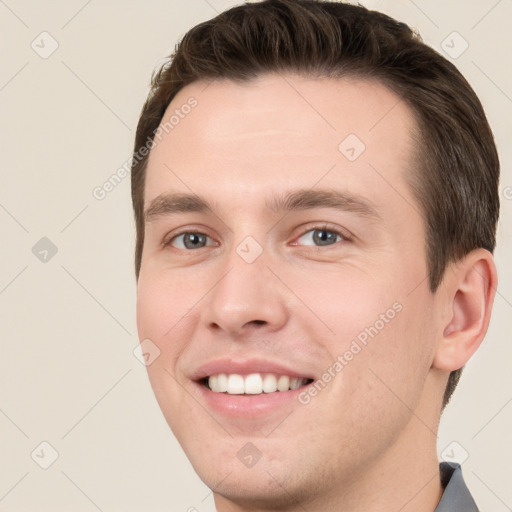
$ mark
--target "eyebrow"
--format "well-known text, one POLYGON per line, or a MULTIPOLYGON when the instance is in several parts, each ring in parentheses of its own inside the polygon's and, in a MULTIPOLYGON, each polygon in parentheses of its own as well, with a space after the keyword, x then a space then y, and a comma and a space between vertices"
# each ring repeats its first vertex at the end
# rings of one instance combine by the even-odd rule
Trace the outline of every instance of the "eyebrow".
MULTIPOLYGON (((363 217, 375 220, 382 219, 375 204, 365 198, 345 192, 329 189, 322 190, 300 189, 285 193, 274 195, 266 201, 265 206, 273 213, 279 213, 312 209, 321 208, 329 208, 354 213, 363 217)), ((208 211, 213 212, 213 207, 207 200, 195 194, 177 193, 169 193, 160 195, 153 199, 144 214, 145 222, 151 222, 159 217, 179 213, 204 213, 208 211)))
POLYGON ((372 218, 376 220, 381 218, 378 209, 375 204, 365 198, 346 192, 330 189, 321 190, 305 189, 301 189, 283 194, 275 195, 266 202, 266 207, 275 213, 288 212, 296 210, 304 210, 320 208, 328 208, 355 213, 363 217, 372 218))
POLYGON ((181 213, 196 212, 203 213, 212 209, 208 202, 196 195, 179 193, 170 193, 168 194, 162 194, 153 199, 144 214, 145 222, 150 222, 161 216, 177 213, 181 213))

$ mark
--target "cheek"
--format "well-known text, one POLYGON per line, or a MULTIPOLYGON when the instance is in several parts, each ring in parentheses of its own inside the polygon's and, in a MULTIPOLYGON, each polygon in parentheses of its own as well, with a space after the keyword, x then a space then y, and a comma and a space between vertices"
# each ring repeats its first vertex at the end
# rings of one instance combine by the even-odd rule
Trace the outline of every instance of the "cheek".
POLYGON ((435 339, 429 326, 428 315, 429 307, 427 293, 422 301, 413 300, 409 297, 397 294, 398 298, 390 308, 380 311, 380 304, 362 331, 351 337, 352 347, 348 353, 356 348, 357 353, 343 370, 343 387, 354 398, 354 407, 370 417, 380 417, 379 422, 389 426, 389 432, 393 431, 392 425, 407 421, 411 411, 416 410, 421 400, 426 380, 431 366, 435 345, 435 339))
POLYGON ((138 284, 137 295, 137 326, 139 338, 143 343, 148 340, 157 347, 158 355, 151 364, 146 367, 151 384, 157 399, 164 413, 168 412, 171 403, 177 404, 180 399, 180 391, 179 386, 174 379, 176 375, 176 364, 186 347, 186 343, 190 336, 186 331, 191 321, 187 315, 197 298, 187 296, 186 289, 179 281, 169 279, 164 272, 157 272, 150 276, 147 272, 141 272, 138 284))
POLYGON ((175 333, 183 329, 184 320, 188 313, 193 312, 193 306, 197 299, 197 293, 186 281, 177 276, 172 277, 164 271, 156 272, 142 271, 139 278, 137 293, 137 323, 139 336, 141 340, 148 338, 159 344, 160 350, 165 350, 168 344, 162 343, 164 339, 176 338, 175 333))
POLYGON ((175 419, 180 417, 183 399, 183 392, 175 377, 176 373, 176 363, 185 348, 187 337, 184 329, 187 324, 186 316, 191 307, 190 301, 184 292, 182 283, 176 280, 172 280, 162 272, 155 272, 151 276, 147 270, 140 273, 137 291, 137 327, 140 341, 149 340, 158 347, 159 355, 146 367, 151 385, 160 407, 170 427, 174 430, 180 426, 175 419))
MULTIPOLYGON (((317 340, 319 327, 326 334, 322 335, 331 363, 340 362, 330 372, 343 375, 342 379, 337 379, 341 394, 359 395, 363 392, 381 398, 386 395, 398 403, 396 395, 412 406, 418 400, 433 357, 435 342, 429 312, 433 309, 426 283, 411 293, 414 283, 413 277, 406 274, 404 267, 394 268, 390 266, 388 271, 370 274, 357 269, 346 269, 334 280, 327 272, 324 277, 319 273, 305 282, 297 294, 308 298, 308 306, 317 313, 324 326, 319 321, 315 322, 317 340), (367 389, 371 382, 372 392, 367 389)), ((311 321, 304 321, 303 327, 310 330, 311 339, 315 339, 311 321)))
POLYGON ((303 302, 307 309, 308 321, 304 323, 304 327, 313 325, 317 328, 316 335, 310 339, 324 338, 333 354, 349 348, 352 340, 358 338, 363 344, 369 339, 379 334, 390 326, 399 315, 400 295, 386 273, 370 273, 358 268, 347 266, 336 272, 329 268, 301 276, 301 279, 294 279, 294 290, 299 297, 303 298, 303 302), (312 323, 310 318, 313 313, 317 320, 312 323))
POLYGON ((356 294, 350 305, 345 304, 341 308, 347 317, 340 317, 337 324, 341 338, 335 343, 329 343, 329 350, 332 362, 338 359, 339 371, 327 386, 327 391, 318 402, 317 414, 325 419, 326 428, 334 432, 346 431, 347 443, 355 445, 350 450, 351 456, 361 456, 354 453, 363 449, 375 454, 393 443, 411 419, 412 411, 416 410, 421 402, 423 390, 430 366, 433 342, 428 332, 428 324, 425 320, 425 309, 429 307, 427 301, 416 301, 396 290, 389 293, 389 289, 380 296, 363 301, 364 295, 356 294), (358 432, 356 440, 351 432, 358 432))

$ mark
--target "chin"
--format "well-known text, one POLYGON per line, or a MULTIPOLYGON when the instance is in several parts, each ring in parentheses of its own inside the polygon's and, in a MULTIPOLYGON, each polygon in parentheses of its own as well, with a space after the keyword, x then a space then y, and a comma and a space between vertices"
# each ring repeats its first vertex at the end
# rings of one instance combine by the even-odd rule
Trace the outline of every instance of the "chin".
MULTIPOLYGON (((222 441, 227 448, 220 453, 212 453, 202 449, 186 452, 196 472, 203 482, 213 491, 217 507, 228 501, 250 509, 286 510, 295 503, 313 500, 320 495, 325 484, 334 480, 327 477, 325 468, 313 468, 306 463, 300 464, 285 455, 295 454, 295 460, 298 450, 296 444, 285 447, 284 453, 276 454, 269 461, 264 455, 251 467, 247 467, 236 457, 240 445, 250 444, 252 442, 236 438, 222 441)), ((253 443, 261 445, 261 440, 255 439, 253 443)))

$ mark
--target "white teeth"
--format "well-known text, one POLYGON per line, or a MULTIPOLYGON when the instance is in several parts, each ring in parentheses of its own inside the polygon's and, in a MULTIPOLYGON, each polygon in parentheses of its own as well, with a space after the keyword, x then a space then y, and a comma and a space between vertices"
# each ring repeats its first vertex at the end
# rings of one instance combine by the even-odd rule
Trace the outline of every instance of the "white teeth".
POLYGON ((293 378, 290 379, 290 389, 292 390, 296 389, 301 386, 301 381, 302 379, 293 377, 295 378, 293 378))
POLYGON ((231 374, 228 376, 227 389, 227 394, 244 394, 244 379, 241 375, 235 374, 231 374))
POLYGON ((226 374, 219 374, 217 377, 217 391, 220 392, 227 392, 228 386, 228 378, 226 374))
POLYGON ((290 386, 290 378, 287 376, 280 376, 277 382, 277 389, 280 391, 285 391, 289 390, 290 386))
POLYGON ((218 385, 218 377, 219 376, 215 375, 209 378, 209 385, 212 391, 217 392, 219 392, 218 385))
POLYGON ((274 374, 268 374, 264 377, 262 387, 263 388, 263 392, 267 393, 271 393, 276 391, 277 389, 277 380, 274 374))
POLYGON ((213 392, 233 394, 253 394, 270 393, 278 391, 286 391, 296 389, 307 383, 308 379, 297 377, 290 377, 285 375, 277 376, 273 374, 266 374, 254 373, 244 376, 237 374, 222 374, 211 375, 208 379, 208 385, 213 392))
POLYGON ((248 375, 245 379, 245 384, 244 386, 245 394, 259 394, 263 392, 262 385, 262 379, 260 374, 257 373, 248 375))

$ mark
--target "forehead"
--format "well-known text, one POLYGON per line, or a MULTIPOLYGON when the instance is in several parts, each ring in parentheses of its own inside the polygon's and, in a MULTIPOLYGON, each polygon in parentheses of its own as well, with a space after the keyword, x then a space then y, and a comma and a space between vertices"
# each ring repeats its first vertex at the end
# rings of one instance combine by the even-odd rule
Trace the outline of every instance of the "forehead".
POLYGON ((355 188, 358 193, 373 195, 388 182, 389 194, 409 194, 405 187, 404 173, 411 172, 414 152, 413 135, 416 129, 413 113, 401 98, 377 81, 351 78, 336 79, 310 78, 289 74, 278 75, 270 74, 242 83, 225 80, 193 83, 181 90, 170 104, 162 120, 161 126, 170 121, 151 151, 146 176, 145 204, 164 192, 178 191, 222 195, 249 192, 254 196, 270 188, 285 189, 293 186, 310 187, 321 181, 323 186, 355 188))

